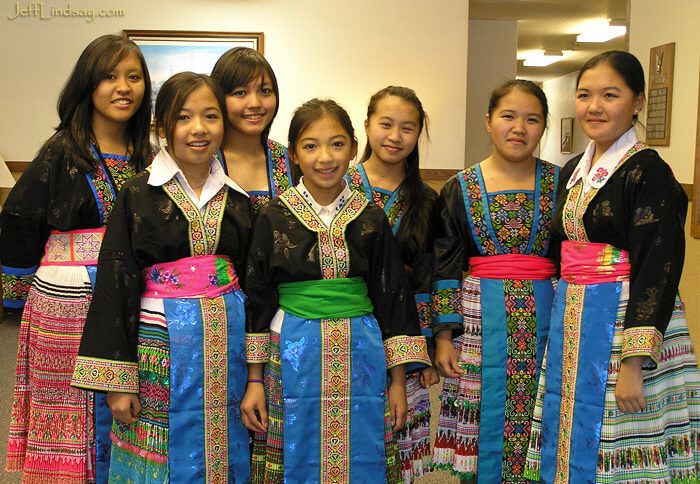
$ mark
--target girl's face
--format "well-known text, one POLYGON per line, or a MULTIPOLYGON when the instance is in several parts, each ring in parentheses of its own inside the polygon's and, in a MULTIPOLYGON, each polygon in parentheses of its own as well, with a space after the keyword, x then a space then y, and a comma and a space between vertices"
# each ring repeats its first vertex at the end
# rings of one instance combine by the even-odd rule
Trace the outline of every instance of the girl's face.
POLYGON ((292 158, 294 163, 298 165, 304 176, 303 181, 305 186, 316 200, 326 199, 333 200, 342 189, 342 180, 349 166, 350 160, 355 157, 357 150, 356 142, 350 136, 338 120, 332 116, 325 116, 312 123, 300 133, 292 158))
POLYGON ((505 160, 513 162, 518 162, 531 159, 533 152, 537 146, 544 130, 545 122, 542 105, 537 97, 532 94, 515 88, 509 93, 502 97, 491 115, 487 115, 487 129, 494 144, 494 154, 498 155, 505 160))
POLYGON ((420 134, 420 127, 419 112, 413 104, 400 97, 390 95, 384 97, 377 102, 375 111, 365 122, 365 128, 368 141, 374 156, 384 163, 402 163, 413 150, 420 134))
POLYGON ((585 134, 595 142, 597 151, 604 152, 623 134, 633 125, 633 115, 639 112, 643 106, 644 98, 643 93, 636 95, 627 85, 622 76, 607 63, 601 63, 581 74, 576 94, 575 110, 577 118, 585 134))
POLYGON ((277 103, 277 99, 273 89, 272 83, 266 75, 250 79, 247 85, 235 87, 231 92, 226 95, 227 119, 231 127, 239 133, 247 135, 260 135, 265 128, 270 124, 274 116, 277 103))
POLYGON ((101 80, 92 94, 93 114, 92 113, 93 122, 97 121, 125 125, 140 107, 145 91, 145 85, 141 63, 137 55, 131 52, 115 65, 105 78, 101 80))
MULTIPOLYGON (((176 117, 175 127, 168 148, 169 153, 180 167, 184 169, 200 165, 207 164, 219 148, 223 140, 224 128, 223 116, 217 99, 213 92, 206 86, 201 86, 188 96, 176 117)), ((158 133, 162 137, 167 136, 162 127, 158 133)))

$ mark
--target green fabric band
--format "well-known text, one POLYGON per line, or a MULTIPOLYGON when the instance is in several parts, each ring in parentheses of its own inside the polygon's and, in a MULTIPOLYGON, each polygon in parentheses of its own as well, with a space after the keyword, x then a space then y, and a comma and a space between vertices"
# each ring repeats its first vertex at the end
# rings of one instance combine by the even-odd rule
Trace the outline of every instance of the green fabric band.
POLYGON ((364 315, 372 312, 373 307, 367 295, 367 287, 363 277, 328 279, 285 283, 278 285, 279 297, 279 306, 284 311, 305 319, 320 319, 349 318, 364 315))

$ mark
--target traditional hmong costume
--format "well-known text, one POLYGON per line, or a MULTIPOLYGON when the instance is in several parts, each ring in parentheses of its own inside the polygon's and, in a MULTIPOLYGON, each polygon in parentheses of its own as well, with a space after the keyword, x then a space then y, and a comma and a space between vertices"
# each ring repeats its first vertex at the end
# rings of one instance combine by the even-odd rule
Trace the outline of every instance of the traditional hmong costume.
POLYGON ((386 452, 385 441, 391 442, 392 436, 386 405, 387 368, 406 363, 429 364, 424 337, 420 333, 413 295, 407 285, 406 274, 398 254, 398 247, 384 213, 364 197, 346 187, 333 204, 320 207, 301 184, 271 202, 258 213, 248 264, 247 291, 249 298, 246 344, 249 363, 266 363, 265 382, 269 413, 267 448, 253 452, 253 482, 270 483, 318 482, 322 483, 359 482, 383 482, 388 469, 394 469, 395 448, 386 452))
MULTIPOLYGON (((248 192, 249 199, 254 212, 258 211, 260 207, 292 186, 291 173, 289 167, 289 160, 286 147, 278 142, 268 139, 266 143, 266 147, 265 151, 268 176, 268 190, 258 190, 248 192)), ((222 150, 219 150, 216 156, 225 170, 226 174, 228 174, 225 158, 222 150)))
POLYGON ((633 128, 617 140, 591 168, 594 146, 592 142, 582 156, 572 159, 562 171, 562 179, 569 182, 560 188, 553 228, 554 235, 562 239, 561 274, 553 308, 549 342, 538 390, 537 404, 528 454, 528 477, 545 482, 608 483, 695 483, 700 479, 700 378, 685 319, 683 304, 676 293, 684 259, 684 224, 688 199, 669 168, 654 151, 638 141, 633 128), (646 409, 635 413, 620 412, 614 394, 622 359, 632 356, 647 356, 642 370, 646 409))
MULTIPOLYGON (((429 351, 432 352, 432 332, 429 305, 433 265, 432 242, 434 234, 433 229, 438 222, 437 195, 434 190, 426 187, 428 194, 424 203, 425 207, 420 207, 422 216, 426 218, 428 234, 419 254, 408 254, 407 228, 405 224, 401 224, 402 217, 408 208, 401 185, 392 192, 378 187, 372 187, 362 164, 350 168, 346 177, 350 188, 363 194, 385 212, 400 245, 411 288, 414 292, 421 330, 428 343, 429 351)), ((429 389, 423 388, 419 383, 420 372, 413 371, 406 375, 406 390, 408 405, 408 414, 405 428, 394 435, 398 449, 398 464, 406 484, 430 471, 430 400, 429 389)))
POLYGON ((550 252, 550 224, 554 209, 559 168, 537 159, 535 168, 536 178, 534 190, 487 192, 480 166, 475 165, 459 173, 445 184, 441 193, 443 233, 435 239, 435 277, 433 281, 433 331, 452 330, 459 366, 465 372, 460 378, 446 378, 441 397, 442 402, 433 458, 434 467, 447 469, 465 479, 478 478, 478 482, 526 482, 523 473, 535 399, 536 373, 544 353, 554 289, 555 265, 547 256, 550 252), (461 275, 467 271, 471 272, 464 280, 461 275))
POLYGON ((70 381, 91 296, 98 254, 104 231, 104 224, 111 211, 117 191, 124 181, 137 172, 126 157, 100 153, 91 145, 96 167, 93 173, 82 173, 65 155, 61 137, 59 133, 50 140, 24 172, 11 192, 1 214, 0 252, 2 256, 3 300, 4 307, 23 308, 17 357, 16 378, 9 433, 6 467, 7 471, 23 471, 25 483, 82 483, 90 481, 106 482, 109 448, 109 413, 103 395, 71 388, 70 381))
POLYGON ((240 290, 235 269, 243 265, 252 228, 250 205, 244 192, 227 177, 216 160, 210 160, 211 172, 198 199, 166 149, 161 151, 152 164, 152 169, 137 176, 124 186, 113 212, 100 254, 94 298, 86 323, 73 378, 73 386, 138 395, 142 407, 138 422, 128 426, 115 420, 112 429, 113 442, 110 469, 110 483, 129 482, 151 483, 244 482, 249 478, 248 434, 240 419, 240 401, 245 390, 247 372, 244 342, 244 296, 240 290))

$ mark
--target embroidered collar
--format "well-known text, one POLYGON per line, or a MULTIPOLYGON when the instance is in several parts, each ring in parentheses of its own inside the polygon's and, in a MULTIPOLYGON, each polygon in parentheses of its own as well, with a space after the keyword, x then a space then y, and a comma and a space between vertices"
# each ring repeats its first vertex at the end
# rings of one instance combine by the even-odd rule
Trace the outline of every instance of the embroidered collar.
POLYGON ((302 196, 323 221, 328 226, 335 216, 343 207, 352 194, 352 191, 344 178, 343 180, 344 188, 335 200, 326 206, 319 204, 307 190, 303 182, 303 176, 302 176, 296 188, 302 196))
POLYGON ((593 140, 589 143, 576 168, 567 183, 566 188, 571 189, 579 180, 583 180, 583 189, 585 194, 593 188, 599 189, 604 186, 608 179, 629 149, 638 142, 638 138, 635 128, 631 127, 630 129, 617 139, 599 159, 591 171, 591 164, 592 158, 595 152, 595 146, 593 140))
POLYGON ((240 193, 248 197, 248 193, 226 175, 221 165, 213 156, 209 163, 211 173, 202 187, 200 197, 197 197, 194 193, 182 171, 170 155, 167 149, 161 149, 154 159, 151 165, 151 171, 147 183, 152 186, 161 186, 174 177, 176 177, 189 197, 193 200, 198 200, 198 208, 200 208, 208 203, 215 194, 225 185, 240 193))

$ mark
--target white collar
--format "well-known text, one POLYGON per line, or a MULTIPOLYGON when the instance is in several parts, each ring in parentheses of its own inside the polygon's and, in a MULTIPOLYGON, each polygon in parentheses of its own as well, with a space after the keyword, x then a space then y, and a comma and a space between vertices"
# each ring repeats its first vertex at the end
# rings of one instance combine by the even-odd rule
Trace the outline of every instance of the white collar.
POLYGON ((586 192, 593 188, 597 189, 603 187, 614 171, 619 163, 630 148, 638 142, 637 132, 633 126, 616 140, 605 152, 598 160, 595 165, 595 169, 591 174, 591 162, 595 152, 595 145, 593 141, 590 142, 578 163, 576 168, 567 183, 566 188, 570 190, 579 180, 583 180, 584 190, 586 192))
MULTIPOLYGON (((175 176, 191 197, 194 193, 182 171, 177 164, 172 158, 165 147, 158 152, 151 165, 151 170, 147 184, 154 186, 162 186, 175 176)), ((205 204, 219 191, 222 186, 226 185, 238 192, 248 197, 248 193, 226 175, 219 161, 213 156, 209 162, 211 172, 202 188, 202 191, 199 198, 205 204), (209 194, 211 192, 211 196, 204 196, 209 194)))
POLYGON ((353 193, 344 178, 342 181, 344 187, 336 199, 326 206, 319 204, 307 190, 303 182, 303 176, 302 176, 296 188, 303 197, 324 222, 328 226, 335 216, 343 207, 352 194, 353 193))

